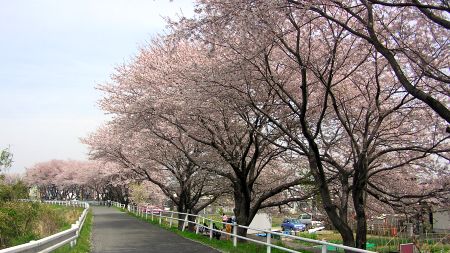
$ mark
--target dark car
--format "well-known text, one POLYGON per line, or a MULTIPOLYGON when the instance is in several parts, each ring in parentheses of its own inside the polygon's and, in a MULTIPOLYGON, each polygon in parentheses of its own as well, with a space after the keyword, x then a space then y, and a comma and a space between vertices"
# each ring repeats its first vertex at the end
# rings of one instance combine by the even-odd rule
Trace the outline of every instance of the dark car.
POLYGON ((283 231, 305 231, 306 227, 307 226, 299 221, 301 220, 295 219, 284 219, 282 224, 281 225, 283 231))

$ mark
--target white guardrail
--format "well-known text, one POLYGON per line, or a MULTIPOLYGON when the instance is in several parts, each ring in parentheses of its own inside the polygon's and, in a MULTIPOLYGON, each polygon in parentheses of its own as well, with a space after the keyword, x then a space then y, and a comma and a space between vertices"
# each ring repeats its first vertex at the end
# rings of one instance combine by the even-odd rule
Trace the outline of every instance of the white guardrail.
POLYGON ((82 227, 86 218, 89 207, 89 204, 85 202, 75 201, 43 201, 43 203, 61 205, 79 207, 84 207, 84 211, 76 222, 76 223, 71 225, 71 228, 44 238, 35 241, 31 241, 27 243, 4 249, 0 250, 0 253, 14 253, 18 252, 25 253, 33 253, 37 252, 42 253, 50 252, 68 243, 72 246, 74 246, 79 235, 82 227))
MULTIPOLYGON (((158 209, 153 210, 143 206, 136 207, 129 205, 127 210, 139 216, 147 218, 147 220, 150 215, 153 222, 154 218, 159 219, 159 224, 161 224, 164 218, 167 222, 170 218, 169 225, 172 226, 174 220, 183 222, 182 230, 184 231, 187 224, 194 223, 195 225, 196 234, 200 234, 200 230, 208 231, 210 240, 212 240, 214 232, 226 235, 231 236, 234 246, 236 247, 238 238, 260 244, 265 245, 267 249, 267 253, 271 253, 271 248, 276 248, 288 252, 296 253, 301 252, 270 243, 273 236, 278 236, 281 238, 287 238, 320 245, 321 253, 327 253, 329 246, 344 250, 348 252, 363 253, 376 253, 376 252, 327 242, 325 241, 315 240, 278 232, 259 229, 241 225, 235 223, 225 223, 221 221, 217 221, 203 216, 185 213, 181 213, 177 212, 158 209), (266 235, 266 240, 262 241, 237 235, 237 228, 242 228, 254 230, 266 235), (230 224, 232 227, 232 232, 230 233, 212 227, 214 223, 223 224, 230 224), (176 217, 179 214, 185 215, 183 220, 176 217), (188 221, 189 217, 195 217, 195 221, 188 221), (210 222, 208 227, 203 225, 206 221, 210 222)), ((126 205, 115 202, 112 202, 112 205, 123 209, 126 205)))

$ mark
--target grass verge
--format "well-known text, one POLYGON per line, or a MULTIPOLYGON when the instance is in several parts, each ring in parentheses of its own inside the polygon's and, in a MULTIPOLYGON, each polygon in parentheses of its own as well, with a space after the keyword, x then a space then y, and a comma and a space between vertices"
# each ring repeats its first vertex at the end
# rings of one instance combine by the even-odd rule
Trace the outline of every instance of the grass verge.
MULTIPOLYGON (((149 218, 147 219, 144 217, 138 216, 130 212, 126 212, 130 215, 151 224, 159 226, 163 228, 179 235, 183 237, 197 242, 211 247, 225 253, 263 253, 267 252, 266 246, 250 242, 242 243, 238 242, 237 247, 234 247, 231 240, 220 240, 214 239, 210 240, 208 236, 200 235, 192 232, 186 231, 181 231, 174 227, 170 227, 168 222, 163 219, 160 225, 157 215, 153 221, 149 218)), ((274 248, 272 248, 271 252, 276 253, 287 252, 274 248)), ((281 243, 283 242, 279 242, 275 245, 287 247, 281 243)), ((308 251, 298 251, 307 253, 308 251)), ((124 209, 119 209, 124 212, 124 209)))
POLYGON ((69 244, 67 244, 60 248, 52 252, 57 253, 89 253, 91 249, 91 245, 90 240, 91 236, 92 224, 93 215, 91 210, 90 209, 85 220, 76 244, 72 249, 69 244))

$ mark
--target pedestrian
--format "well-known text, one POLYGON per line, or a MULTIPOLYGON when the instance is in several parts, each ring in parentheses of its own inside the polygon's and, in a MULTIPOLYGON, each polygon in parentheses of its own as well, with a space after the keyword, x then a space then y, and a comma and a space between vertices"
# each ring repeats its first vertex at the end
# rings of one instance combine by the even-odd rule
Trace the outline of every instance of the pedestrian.
POLYGON ((228 234, 231 234, 232 228, 232 218, 228 218, 227 223, 225 227, 227 229, 225 229, 227 233, 226 236, 227 239, 230 239, 230 235, 228 234))
POLYGON ((226 224, 228 220, 228 216, 224 213, 222 213, 222 218, 221 216, 223 224, 223 228, 225 229, 226 224))

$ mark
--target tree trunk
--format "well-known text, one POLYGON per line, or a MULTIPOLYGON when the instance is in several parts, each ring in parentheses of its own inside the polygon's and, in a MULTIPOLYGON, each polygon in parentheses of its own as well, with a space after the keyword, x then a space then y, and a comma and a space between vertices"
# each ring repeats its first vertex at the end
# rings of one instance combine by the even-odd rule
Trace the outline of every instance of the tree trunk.
MULTIPOLYGON (((235 208, 234 210, 237 224, 241 225, 248 226, 253 218, 254 217, 250 217, 250 206, 251 208, 250 198, 249 194, 245 194, 248 192, 247 185, 239 184, 234 183, 234 194, 235 208)), ((247 236, 247 229, 243 228, 238 228, 237 233, 239 235, 245 237, 247 236)), ((239 239, 240 242, 246 242, 245 240, 239 239)))
MULTIPOLYGON (((185 214, 184 214, 179 213, 178 216, 178 224, 177 229, 181 231, 183 228, 184 224, 185 214)), ((180 210, 180 208, 177 209, 178 212, 182 212, 184 213, 184 211, 180 210)))
MULTIPOLYGON (((343 240, 343 244, 347 246, 354 247, 355 243, 353 233, 347 222, 342 219, 338 214, 336 205, 334 205, 331 199, 330 193, 323 168, 321 167, 320 160, 317 159, 315 154, 312 151, 308 156, 309 163, 313 176, 319 187, 319 191, 322 198, 323 205, 326 212, 333 225, 339 232, 343 240)), ((317 152, 318 155, 318 149, 317 152)))
POLYGON ((367 233, 367 226, 365 210, 365 199, 364 197, 367 179, 368 167, 366 155, 362 154, 358 158, 357 163, 355 167, 355 172, 353 180, 353 186, 352 190, 354 209, 355 207, 357 225, 356 230, 356 248, 366 249, 367 233))
POLYGON ((365 212, 363 212, 364 214, 362 215, 357 215, 356 239, 356 246, 357 248, 366 249, 366 244, 367 240, 366 235, 367 237, 367 224, 365 215, 365 212))
POLYGON ((195 232, 195 223, 196 217, 191 215, 189 215, 188 220, 189 221, 190 221, 188 225, 188 230, 192 232, 195 232))
POLYGON ((348 210, 349 192, 350 192, 349 188, 349 184, 348 180, 349 178, 348 174, 341 173, 343 174, 340 175, 341 189, 340 204, 339 211, 339 215, 341 219, 344 223, 348 224, 348 210))

